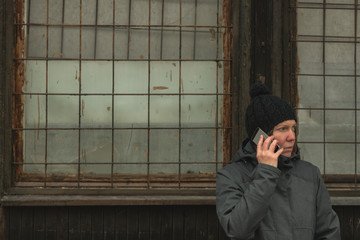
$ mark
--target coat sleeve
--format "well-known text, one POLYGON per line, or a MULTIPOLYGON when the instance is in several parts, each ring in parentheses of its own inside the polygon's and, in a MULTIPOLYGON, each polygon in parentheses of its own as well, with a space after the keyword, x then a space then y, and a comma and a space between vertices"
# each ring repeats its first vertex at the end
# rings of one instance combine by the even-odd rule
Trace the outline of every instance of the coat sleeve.
POLYGON ((316 223, 315 240, 341 240, 340 229, 340 225, 338 217, 334 210, 332 208, 329 195, 325 185, 321 177, 320 171, 318 169, 318 182, 317 201, 316 206, 317 210, 316 215, 317 220, 316 223))
POLYGON ((260 222, 266 214, 269 207, 270 199, 274 192, 281 172, 277 168, 264 164, 258 164, 253 173, 252 178, 248 185, 238 180, 242 178, 239 176, 235 176, 226 171, 220 171, 217 173, 216 194, 216 202, 217 214, 221 224, 227 236, 232 238, 247 239, 253 236, 255 231, 258 227, 260 222))

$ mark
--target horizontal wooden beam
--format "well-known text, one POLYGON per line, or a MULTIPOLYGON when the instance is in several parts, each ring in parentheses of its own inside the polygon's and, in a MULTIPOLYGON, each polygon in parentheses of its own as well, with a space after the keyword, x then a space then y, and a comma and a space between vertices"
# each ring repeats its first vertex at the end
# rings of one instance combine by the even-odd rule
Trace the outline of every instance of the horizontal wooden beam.
POLYGON ((83 195, 6 195, 1 200, 1 204, 3 207, 14 206, 105 206, 138 205, 215 205, 216 200, 216 196, 170 196, 166 195, 148 196, 132 196, 110 195, 105 196, 83 195))

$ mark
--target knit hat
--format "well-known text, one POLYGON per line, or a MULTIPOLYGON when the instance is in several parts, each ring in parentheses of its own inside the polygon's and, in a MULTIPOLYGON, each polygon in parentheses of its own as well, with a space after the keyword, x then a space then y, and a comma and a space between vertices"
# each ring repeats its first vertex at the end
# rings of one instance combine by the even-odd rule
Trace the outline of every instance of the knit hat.
POLYGON ((280 98, 276 96, 271 95, 269 90, 262 82, 257 82, 251 87, 250 91, 251 101, 246 111, 246 117, 245 121, 246 129, 248 136, 251 137, 258 126, 265 132, 269 133, 275 126, 284 121, 291 120, 297 121, 295 113, 293 109, 290 104, 280 98))

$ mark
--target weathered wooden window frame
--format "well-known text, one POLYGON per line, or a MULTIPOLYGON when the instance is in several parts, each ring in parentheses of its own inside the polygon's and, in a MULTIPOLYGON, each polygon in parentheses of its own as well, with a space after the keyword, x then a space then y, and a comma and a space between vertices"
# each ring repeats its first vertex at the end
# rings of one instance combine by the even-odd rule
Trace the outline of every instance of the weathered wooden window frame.
MULTIPOLYGON (((11 94, 12 90, 12 83, 14 75, 21 73, 12 71, 15 69, 22 72, 21 68, 14 68, 13 63, 13 59, 16 53, 16 48, 14 50, 15 36, 21 37, 21 34, 15 34, 13 9, 17 7, 14 0, 5 0, 5 2, 0 8, 0 17, 5 20, 1 26, 0 47, 4 53, 0 59, 1 89, 1 98, 0 103, 2 107, 1 114, 1 127, 0 129, 3 134, 1 140, 0 156, 1 178, 0 191, 3 195, 2 204, 7 206, 14 205, 103 205, 126 205, 139 204, 143 205, 164 204, 215 204, 215 193, 214 188, 194 189, 159 189, 155 190, 151 189, 109 189, 105 188, 87 189, 45 189, 41 187, 29 188, 13 187, 14 178, 11 173, 12 171, 13 145, 13 140, 12 125, 13 117, 11 112, 13 101, 11 94)), ((236 43, 239 36, 238 32, 240 3, 237 1, 232 1, 232 19, 235 33, 231 41, 236 43)), ((239 128, 239 120, 236 116, 232 118, 232 130, 236 132, 239 128)), ((233 99, 239 99, 239 95, 235 90, 233 99)), ((240 73, 238 69, 232 71, 232 75, 240 73)), ((237 111, 239 108, 233 106, 231 111, 237 111)), ((239 85, 231 80, 232 87, 239 85)), ((237 139, 230 140, 229 140, 237 145, 237 139)), ((17 109, 21 115, 22 107, 17 109)), ((214 176, 211 181, 215 183, 214 176)), ((235 60, 233 64, 239 64, 235 60)), ((235 44, 235 51, 238 45, 235 44)), ((241 79, 235 76, 234 79, 241 79)))

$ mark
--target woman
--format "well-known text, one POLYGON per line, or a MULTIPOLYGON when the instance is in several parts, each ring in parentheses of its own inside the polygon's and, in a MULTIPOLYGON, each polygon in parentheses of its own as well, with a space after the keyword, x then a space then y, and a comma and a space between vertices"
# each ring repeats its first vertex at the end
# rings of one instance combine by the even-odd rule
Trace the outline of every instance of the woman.
POLYGON ((249 138, 244 141, 240 149, 235 156, 235 162, 221 169, 217 174, 217 199, 216 204, 218 217, 225 232, 231 239, 269 239, 300 240, 340 239, 340 230, 338 217, 331 207, 330 198, 321 176, 319 169, 310 163, 300 160, 299 151, 296 150, 296 136, 295 132, 297 120, 294 111, 288 103, 276 96, 272 96, 266 87, 260 83, 256 83, 250 91, 251 101, 247 109, 245 126, 249 137, 253 135, 254 131, 259 127, 270 136, 265 141, 262 135, 256 146, 249 138), (280 147, 277 151, 276 144, 280 147))

